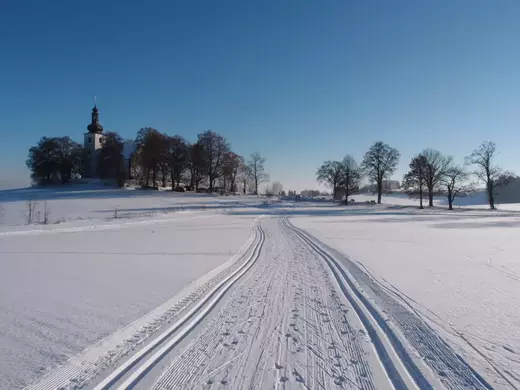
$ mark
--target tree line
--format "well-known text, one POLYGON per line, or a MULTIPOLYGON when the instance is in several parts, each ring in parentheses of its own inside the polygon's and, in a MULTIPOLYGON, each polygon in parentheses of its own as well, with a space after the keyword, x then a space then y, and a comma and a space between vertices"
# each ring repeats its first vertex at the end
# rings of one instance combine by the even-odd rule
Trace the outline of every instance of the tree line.
MULTIPOLYGON (((232 151, 230 142, 223 136, 211 130, 206 131, 198 135, 194 143, 189 142, 179 135, 170 136, 151 127, 144 127, 139 130, 134 143, 135 149, 131 156, 129 166, 125 166, 123 151, 125 142, 121 136, 114 132, 105 132, 101 139, 101 146, 96 157, 96 175, 103 179, 116 179, 122 186, 129 170, 134 178, 144 187, 155 187, 161 184, 164 188, 169 182, 173 190, 178 189, 181 183, 193 190, 198 190, 205 186, 212 192, 218 187, 222 191, 237 192, 239 187, 245 194, 248 188, 258 195, 259 186, 269 180, 264 165, 266 160, 258 153, 251 154, 248 160, 232 151)), ((45 184, 57 182, 66 183, 75 178, 79 178, 85 173, 87 156, 83 146, 66 137, 43 137, 36 145, 30 148, 26 164, 30 170, 33 181, 39 184, 45 184)))
MULTIPOLYGON (((423 197, 427 198, 429 207, 433 207, 433 195, 440 194, 447 197, 449 209, 453 210, 453 203, 456 197, 466 196, 475 190, 476 183, 471 182, 471 177, 475 176, 477 180, 485 184, 488 201, 490 209, 495 209, 495 197, 497 189, 506 185, 516 177, 513 173, 505 171, 495 163, 497 151, 494 142, 484 142, 467 157, 464 165, 457 165, 452 156, 447 156, 434 149, 426 149, 411 158, 408 166, 409 170, 404 176, 402 182, 402 188, 410 196, 419 198, 421 210, 423 206, 423 197), (467 169, 474 167, 472 171, 467 169)), ((345 191, 345 205, 350 195, 359 191, 362 180, 366 178, 376 186, 377 200, 379 205, 385 184, 396 170, 400 157, 400 151, 380 141, 373 144, 365 154, 361 164, 357 164, 354 158, 348 155, 341 161, 325 161, 316 173, 317 181, 333 188, 333 196, 335 200, 338 190, 345 191)))

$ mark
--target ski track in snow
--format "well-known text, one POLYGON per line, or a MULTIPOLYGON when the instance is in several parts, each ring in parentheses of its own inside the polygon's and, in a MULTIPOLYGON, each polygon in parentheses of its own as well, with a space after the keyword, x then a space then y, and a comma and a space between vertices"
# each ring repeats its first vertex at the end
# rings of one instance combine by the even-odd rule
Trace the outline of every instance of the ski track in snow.
POLYGON ((136 350, 166 324, 170 324, 178 319, 195 304, 209 291, 243 265, 243 260, 253 245, 258 233, 258 224, 249 238, 233 257, 225 263, 199 278, 173 297, 157 308, 144 316, 97 343, 71 359, 62 366, 51 372, 40 381, 25 388, 29 390, 48 390, 57 389, 70 390, 84 387, 94 378, 103 371, 117 366, 119 360, 123 359, 136 350))
POLYGON ((377 321, 382 324, 389 323, 385 331, 400 354, 409 355, 405 344, 410 344, 423 362, 433 371, 446 389, 491 389, 492 387, 476 372, 443 340, 433 330, 420 316, 407 309, 378 283, 352 261, 307 233, 293 226, 292 228, 299 232, 320 249, 334 261, 340 260, 346 268, 341 269, 347 282, 373 314, 377 321), (406 338, 406 342, 403 346, 399 332, 406 338), (367 291, 373 299, 372 303, 366 296, 367 291), (389 321, 385 320, 382 310, 387 314, 389 321), (393 327, 394 322, 398 330, 393 327))
POLYGON ((323 262, 309 254, 309 250, 300 242, 294 240, 289 231, 278 225, 279 219, 265 220, 267 227, 267 241, 260 260, 229 298, 226 305, 206 327, 197 339, 185 348, 172 362, 152 388, 157 389, 190 389, 199 388, 264 389, 269 388, 282 389, 296 387, 317 389, 346 388, 366 389, 389 388, 388 379, 384 376, 374 377, 371 367, 382 368, 377 360, 366 352, 372 349, 369 338, 359 325, 352 322, 349 310, 337 294, 323 262))
POLYGON ((160 327, 151 322, 145 337, 136 336, 125 341, 125 347, 115 351, 99 348, 89 359, 76 360, 31 389, 39 390, 56 388, 71 389, 83 387, 96 375, 112 367, 117 360, 135 350, 132 356, 108 375, 95 389, 134 388, 147 373, 154 372, 152 389, 365 389, 422 389, 445 388, 451 390, 492 388, 416 313, 408 309, 395 296, 349 259, 283 218, 265 218, 260 220, 252 236, 231 265, 208 276, 182 305, 159 317, 158 323, 173 322, 166 330, 144 347, 137 348, 160 327), (160 361, 167 364, 161 374, 151 370, 160 361), (185 336, 189 339, 187 345, 174 349, 185 336), (219 310, 213 310, 222 296, 224 300, 219 310), (84 371, 86 362, 90 365, 90 371, 84 371))

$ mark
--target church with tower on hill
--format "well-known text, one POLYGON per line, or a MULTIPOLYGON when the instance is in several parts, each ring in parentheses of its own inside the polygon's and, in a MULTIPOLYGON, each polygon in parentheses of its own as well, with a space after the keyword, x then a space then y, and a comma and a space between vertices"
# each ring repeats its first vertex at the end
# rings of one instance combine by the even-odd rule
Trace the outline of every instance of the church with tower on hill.
MULTIPOLYGON (((87 160, 84 167, 84 172, 82 176, 85 178, 98 178, 97 163, 98 165, 98 156, 102 147, 103 133, 103 127, 99 121, 99 110, 95 104, 92 110, 91 117, 91 122, 87 127, 87 131, 84 135, 84 148, 86 152, 86 158, 87 160)), ((127 179, 132 178, 131 171, 131 160, 132 156, 135 151, 135 142, 126 140, 123 146, 123 157, 124 161, 123 165, 125 170, 125 175, 127 179)))

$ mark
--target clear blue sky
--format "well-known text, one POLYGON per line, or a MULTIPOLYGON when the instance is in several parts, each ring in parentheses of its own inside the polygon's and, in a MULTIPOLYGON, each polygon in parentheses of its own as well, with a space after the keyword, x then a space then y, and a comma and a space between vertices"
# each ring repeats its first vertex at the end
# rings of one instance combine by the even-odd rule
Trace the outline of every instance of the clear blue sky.
POLYGON ((286 189, 316 188, 314 173, 323 160, 340 159, 347 153, 360 160, 371 143, 380 139, 402 151, 401 165, 394 178, 401 179, 411 156, 428 146, 456 156, 460 160, 483 140, 495 140, 500 151, 500 161, 504 167, 520 173, 520 0, 353 1, 337 0, 317 1, 294 0, 230 1, 121 1, 4 1, 0 7, 0 108, 2 147, 0 158, 0 182, 16 185, 21 174, 26 182, 28 174, 24 163, 28 150, 41 136, 68 135, 80 142, 89 120, 95 94, 97 98, 102 126, 131 139, 140 127, 149 126, 193 140, 203 130, 212 129, 229 138, 235 151, 246 156, 257 150, 268 159, 267 167, 272 179, 281 181, 286 189))

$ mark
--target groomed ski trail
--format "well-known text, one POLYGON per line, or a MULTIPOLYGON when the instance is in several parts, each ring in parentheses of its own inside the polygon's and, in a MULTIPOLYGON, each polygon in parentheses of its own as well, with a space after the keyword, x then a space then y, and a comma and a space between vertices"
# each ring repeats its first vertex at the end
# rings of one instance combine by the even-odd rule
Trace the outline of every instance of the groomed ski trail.
MULTIPOLYGON (((90 389, 98 390, 135 388, 174 389, 360 389, 368 390, 387 389, 491 389, 490 385, 452 350, 417 314, 407 309, 350 260, 283 218, 260 218, 240 257, 233 265, 208 282, 203 293, 177 314, 171 324, 150 337, 150 341, 140 347, 136 344, 134 353, 111 370, 105 368, 90 389)), ((62 372, 57 380, 67 384, 60 389, 84 388, 90 380, 78 381, 62 372)), ((51 389, 51 381, 44 382, 33 389, 51 389)))
POLYGON ((405 366, 408 372, 420 388, 443 388, 456 390, 469 389, 489 390, 494 388, 441 338, 416 312, 409 310, 397 299, 393 293, 387 290, 370 275, 347 257, 318 240, 317 238, 298 228, 288 221, 283 222, 312 248, 321 257, 335 269, 342 280, 339 284, 347 290, 350 298, 358 300, 363 308, 372 316, 372 322, 380 327, 392 345, 394 351, 405 366))
POLYGON ((102 340, 71 359, 65 364, 52 371, 37 383, 27 386, 25 390, 70 390, 82 388, 109 388, 130 371, 150 352, 167 340, 169 335, 186 329, 185 323, 191 319, 198 313, 199 309, 206 315, 209 310, 205 306, 213 298, 221 292, 220 297, 224 295, 223 289, 227 289, 242 276, 257 259, 265 237, 261 224, 261 218, 258 218, 253 226, 251 236, 231 259, 195 281, 178 294, 157 308, 146 315, 102 340), (101 382, 94 387, 88 386, 90 382, 103 375, 101 382), (122 364, 118 366, 119 360, 123 360, 122 364))
POLYGON ((418 388, 406 371, 402 377, 392 379, 365 326, 338 287, 326 262, 281 219, 265 219, 266 240, 260 258, 245 278, 241 280, 220 311, 188 346, 178 352, 151 389, 287 389, 296 388, 319 389, 367 389, 418 388))

